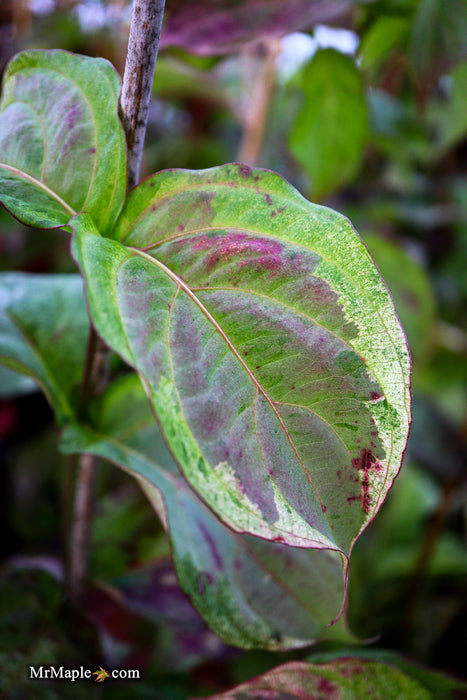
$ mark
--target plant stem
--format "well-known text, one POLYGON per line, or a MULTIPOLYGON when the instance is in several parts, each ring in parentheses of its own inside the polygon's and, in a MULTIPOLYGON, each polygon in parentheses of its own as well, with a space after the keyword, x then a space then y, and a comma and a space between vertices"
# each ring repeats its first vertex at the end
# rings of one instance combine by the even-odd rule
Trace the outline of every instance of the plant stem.
POLYGON ((264 137, 267 116, 275 82, 277 57, 280 51, 280 41, 276 39, 268 39, 248 49, 247 62, 247 69, 251 69, 251 63, 253 58, 259 59, 260 63, 253 86, 250 104, 246 108, 246 115, 244 119, 244 130, 238 153, 238 159, 251 165, 257 165, 259 158, 264 137), (256 57, 251 56, 252 49, 257 53, 256 57))
MULTIPOLYGON (((120 112, 126 135, 128 162, 128 189, 136 185, 138 181, 145 137, 164 8, 165 0, 135 0, 133 6, 128 48, 120 100, 120 112)), ((67 559, 67 577, 70 599, 75 605, 83 597, 88 569, 94 484, 97 458, 82 453, 79 457, 77 470, 69 460, 67 481, 72 484, 73 501, 67 559)), ((80 415, 85 417, 88 401, 102 392, 108 381, 110 352, 98 336, 95 330, 91 325, 81 389, 80 415)), ((68 510, 64 518, 69 519, 68 510)))
POLYGON ((133 6, 128 47, 120 101, 121 114, 127 138, 128 160, 128 189, 134 187, 138 181, 153 84, 155 68, 163 18, 165 0, 135 0, 133 6))
MULTIPOLYGON (((96 457, 82 453, 76 461, 73 455, 67 461, 64 494, 64 514, 65 530, 70 533, 67 544, 66 565, 67 582, 70 599, 73 604, 78 603, 84 592, 88 569, 95 474, 96 457)), ((108 381, 110 353, 108 349, 98 336, 92 324, 88 339, 84 371, 82 379, 79 412, 79 418, 85 418, 87 402, 103 391, 108 381)))
POLYGON ((403 619, 404 632, 409 633, 413 628, 417 602, 427 569, 445 525, 457 484, 455 480, 453 479, 443 483, 442 491, 439 504, 437 509, 427 528, 421 550, 414 570, 408 582, 405 615, 403 619))
POLYGON ((95 472, 96 461, 94 455, 80 454, 78 462, 78 468, 74 482, 74 504, 71 526, 71 533, 69 541, 69 557, 67 574, 70 599, 73 604, 78 603, 82 597, 85 590, 89 560, 90 542, 95 472))

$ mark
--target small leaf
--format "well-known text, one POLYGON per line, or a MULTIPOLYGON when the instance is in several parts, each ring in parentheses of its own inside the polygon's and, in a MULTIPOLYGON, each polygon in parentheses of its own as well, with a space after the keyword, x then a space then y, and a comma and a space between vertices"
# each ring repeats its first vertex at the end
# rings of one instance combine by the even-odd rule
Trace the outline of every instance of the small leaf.
POLYGON ((126 185, 126 161, 124 136, 117 112, 120 83, 117 73, 108 61, 76 55, 63 51, 34 50, 18 54, 10 63, 5 74, 3 93, 0 108, 0 200, 18 219, 30 225, 46 228, 63 226, 77 211, 84 210, 91 215, 97 227, 104 233, 111 229, 124 200, 126 185))
POLYGON ((370 697, 374 700, 399 700, 403 698, 410 698, 414 700, 429 700, 435 697, 455 700, 455 698, 464 697, 467 686, 442 675, 417 669, 412 675, 411 671, 417 668, 408 664, 401 670, 393 664, 350 657, 323 664, 314 664, 302 662, 289 662, 270 671, 225 693, 210 696, 209 700, 243 700, 265 698, 274 698, 274 700, 302 700, 306 698, 341 700, 360 700, 365 697, 370 697), (432 695, 431 689, 438 691, 436 696, 432 695))
POLYGON ((390 54, 397 48, 405 47, 407 42, 410 30, 410 18, 403 16, 395 16, 383 15, 376 20, 365 35, 361 43, 359 50, 362 69, 373 77, 377 74, 382 65, 390 54))
POLYGON ((167 12, 160 47, 179 46, 197 54, 207 55, 228 53, 237 49, 245 43, 267 37, 280 36, 321 23, 330 23, 350 11, 358 4, 358 0, 288 0, 287 4, 279 0, 217 0, 214 5, 211 0, 171 0, 167 5, 167 12))
POLYGON ((0 278, 0 363, 32 378, 43 390, 56 413, 58 422, 62 422, 73 414, 73 391, 79 384, 83 369, 89 323, 83 292, 82 281, 79 275, 48 275, 44 276, 21 273, 1 273, 0 278))
POLYGON ((141 375, 170 449, 191 485, 229 527, 270 540, 303 547, 334 549, 348 555, 356 538, 377 512, 398 471, 406 442, 410 415, 409 360, 406 342, 389 294, 366 248, 345 218, 328 209, 311 204, 277 174, 234 164, 205 171, 166 171, 148 179, 131 192, 114 233, 126 244, 99 237, 88 216, 75 216, 73 252, 85 278, 89 307, 98 332, 141 375))
POLYGON ((303 104, 298 114, 290 136, 291 151, 310 176, 312 194, 314 199, 320 199, 348 181, 357 174, 361 162, 368 129, 368 120, 367 109, 361 76, 352 58, 344 55, 332 49, 325 49, 317 52, 302 74, 303 104))
POLYGON ((64 430, 61 447, 63 452, 86 452, 106 458, 137 477, 164 524, 170 539, 175 568, 182 589, 215 633, 228 643, 248 648, 255 647, 278 649, 302 646, 319 637, 351 641, 352 637, 341 624, 325 629, 339 613, 344 597, 344 581, 342 557, 335 552, 298 549, 235 533, 220 523, 186 484, 165 447, 137 375, 129 375, 113 383, 92 409, 93 428, 70 426, 64 430))

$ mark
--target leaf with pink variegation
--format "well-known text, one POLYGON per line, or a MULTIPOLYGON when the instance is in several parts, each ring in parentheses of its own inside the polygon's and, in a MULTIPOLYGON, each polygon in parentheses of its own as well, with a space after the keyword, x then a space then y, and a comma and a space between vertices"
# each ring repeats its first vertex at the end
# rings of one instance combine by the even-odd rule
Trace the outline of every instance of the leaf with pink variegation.
POLYGON ((369 696, 374 700, 400 700, 407 698, 419 700, 431 700, 436 697, 448 700, 465 697, 467 688, 465 684, 437 673, 426 671, 395 657, 390 662, 369 660, 349 657, 318 665, 304 662, 291 662, 278 667, 227 692, 210 696, 209 700, 258 700, 262 698, 270 700, 360 700, 369 696))
POLYGON ((308 548, 331 549, 348 556, 357 537, 378 511, 399 469, 410 421, 410 363, 406 342, 390 296, 364 244, 344 217, 329 209, 311 204, 276 173, 234 164, 199 172, 175 170, 158 173, 134 189, 129 195, 111 240, 100 237, 87 216, 73 218, 75 233, 73 252, 85 278, 89 307, 98 332, 141 375, 173 457, 194 489, 229 527, 276 542, 308 548))

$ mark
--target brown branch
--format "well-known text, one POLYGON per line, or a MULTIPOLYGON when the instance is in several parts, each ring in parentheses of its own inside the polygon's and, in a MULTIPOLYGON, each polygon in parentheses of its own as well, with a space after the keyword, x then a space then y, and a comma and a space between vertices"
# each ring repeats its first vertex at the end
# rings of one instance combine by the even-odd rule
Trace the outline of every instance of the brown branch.
POLYGON ((455 480, 450 480, 443 483, 441 496, 437 509, 428 525, 416 565, 408 582, 405 613, 403 620, 403 626, 406 633, 410 633, 413 627, 416 609, 417 600, 429 565, 441 535, 444 529, 454 493, 457 485, 455 480))
MULTIPOLYGON (((95 475, 96 459, 93 455, 81 454, 77 460, 72 456, 67 459, 64 494, 64 529, 69 536, 66 540, 66 570, 68 590, 72 604, 78 603, 84 592, 88 569, 95 475)), ((92 324, 88 338, 84 370, 82 379, 79 412, 79 418, 84 418, 88 402, 103 391, 108 382, 110 351, 98 336, 92 324)))
POLYGON ((253 81, 249 104, 244 106, 246 113, 243 123, 243 134, 238 153, 238 160, 253 165, 257 165, 260 155, 263 142, 268 112, 274 88, 276 75, 276 65, 277 57, 280 51, 280 41, 276 39, 269 39, 248 47, 246 56, 248 73, 255 60, 259 62, 256 77, 253 81), (257 56, 251 56, 253 50, 257 56))
MULTIPOLYGON (((165 0, 134 0, 127 55, 120 99, 120 110, 126 136, 128 160, 128 189, 137 184, 142 156, 162 22, 165 0)), ((75 604, 81 599, 84 592, 88 569, 95 474, 97 460, 94 456, 83 454, 79 457, 77 470, 69 460, 67 478, 74 496, 69 530, 70 534, 67 557, 67 577, 70 599, 75 604)), ((91 326, 83 375, 80 409, 81 415, 85 415, 87 405, 90 399, 102 392, 108 381, 110 352, 91 326)), ((70 519, 70 506, 66 505, 65 521, 70 519)), ((66 497, 64 502, 69 504, 70 498, 66 497)))
POLYGON ((127 138, 128 160, 128 188, 136 185, 138 181, 153 85, 155 68, 161 31, 165 0, 135 0, 133 6, 128 48, 120 100, 121 115, 127 138))
POLYGON ((67 572, 68 576, 68 585, 71 602, 75 604, 79 602, 84 592, 89 565, 90 541, 92 526, 93 501, 96 461, 94 455, 80 454, 78 468, 74 484, 74 505, 69 542, 69 555, 67 572))

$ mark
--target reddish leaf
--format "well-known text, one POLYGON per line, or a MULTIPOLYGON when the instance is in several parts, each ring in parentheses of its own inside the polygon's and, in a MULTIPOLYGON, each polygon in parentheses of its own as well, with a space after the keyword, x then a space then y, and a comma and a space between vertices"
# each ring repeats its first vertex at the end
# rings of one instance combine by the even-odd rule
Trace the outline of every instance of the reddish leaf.
POLYGON ((265 37, 276 37, 321 23, 330 23, 350 11, 358 0, 289 0, 285 3, 281 0, 255 0, 247 2, 242 0, 198 0, 194 2, 189 0, 169 0, 167 7, 167 16, 160 47, 179 46, 194 53, 207 55, 228 53, 239 48, 242 44, 265 37))

